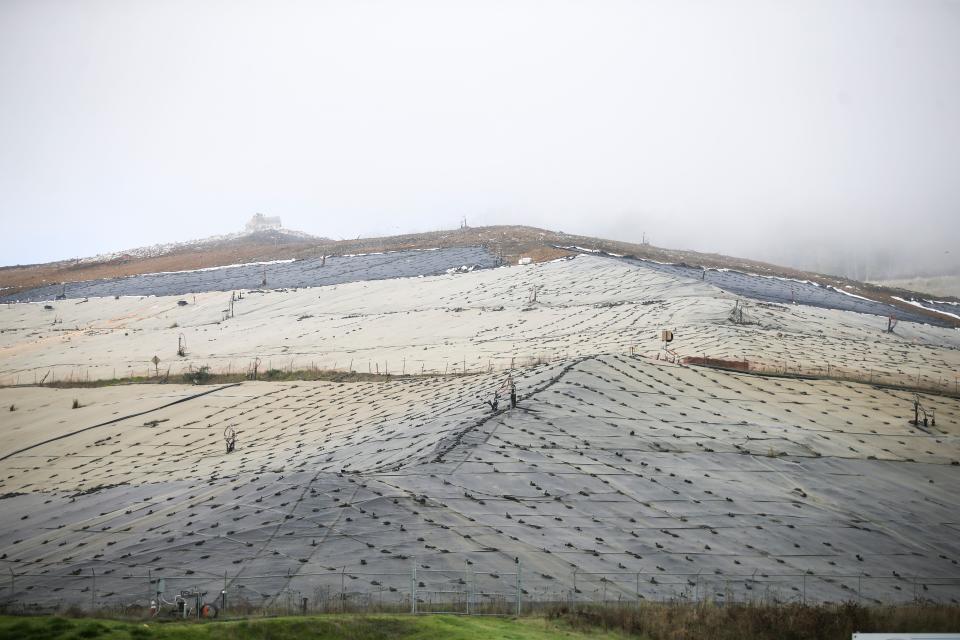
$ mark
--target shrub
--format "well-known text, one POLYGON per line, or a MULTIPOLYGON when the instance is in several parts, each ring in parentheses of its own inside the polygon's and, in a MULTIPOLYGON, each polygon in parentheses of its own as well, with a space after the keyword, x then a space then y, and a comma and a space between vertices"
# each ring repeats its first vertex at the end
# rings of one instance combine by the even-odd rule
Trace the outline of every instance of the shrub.
POLYGON ((202 366, 195 371, 191 371, 185 374, 184 375, 184 380, 189 383, 194 384, 203 384, 209 381, 211 377, 209 370, 209 366, 202 366))
POLYGON ((101 623, 92 621, 82 624, 75 634, 81 638, 96 638, 108 632, 110 629, 101 623))

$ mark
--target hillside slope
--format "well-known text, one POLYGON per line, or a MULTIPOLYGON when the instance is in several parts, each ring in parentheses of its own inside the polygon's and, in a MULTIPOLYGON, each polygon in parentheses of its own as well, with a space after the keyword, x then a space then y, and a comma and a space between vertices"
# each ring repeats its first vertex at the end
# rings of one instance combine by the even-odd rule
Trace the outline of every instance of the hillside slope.
POLYGON ((188 270, 264 261, 315 258, 326 255, 341 255, 445 247, 481 246, 511 264, 524 255, 536 261, 544 261, 588 250, 636 257, 655 261, 717 269, 732 269, 744 272, 815 282, 887 304, 904 312, 923 315, 934 321, 960 326, 960 318, 943 314, 932 308, 909 304, 922 298, 914 293, 822 274, 809 273, 756 261, 720 255, 660 248, 647 244, 637 244, 568 234, 523 226, 494 226, 374 238, 334 241, 322 238, 305 237, 295 232, 259 232, 178 245, 159 255, 123 255, 102 260, 85 260, 0 268, 0 293, 7 296, 37 287, 140 274, 188 270))
POLYGON ((891 334, 879 315, 798 304, 744 301, 711 283, 625 259, 578 254, 559 260, 422 277, 364 280, 300 289, 247 291, 226 317, 230 294, 209 291, 183 301, 177 296, 98 298, 0 306, 0 377, 15 386, 0 388, 2 407, 0 565, 13 576, 5 603, 28 608, 144 606, 162 576, 168 595, 183 589, 226 590, 230 601, 259 611, 290 601, 408 604, 412 593, 426 608, 470 600, 496 607, 515 600, 518 585, 525 600, 736 600, 904 602, 960 600, 960 553, 956 520, 960 465, 960 334, 954 329, 902 321, 891 334), (320 368, 364 373, 360 381, 263 381, 320 368), (240 375, 229 385, 174 384, 209 370, 240 375), (87 388, 133 372, 150 382, 87 388), (503 390, 510 374, 520 402, 512 408, 503 390), (706 360, 742 372, 684 365, 706 360), (912 425, 916 400, 929 422, 912 425), (224 436, 237 433, 236 450, 227 452, 224 436), (673 342, 660 342, 662 329, 673 330, 673 342), (31 385, 54 378, 63 388, 31 385))

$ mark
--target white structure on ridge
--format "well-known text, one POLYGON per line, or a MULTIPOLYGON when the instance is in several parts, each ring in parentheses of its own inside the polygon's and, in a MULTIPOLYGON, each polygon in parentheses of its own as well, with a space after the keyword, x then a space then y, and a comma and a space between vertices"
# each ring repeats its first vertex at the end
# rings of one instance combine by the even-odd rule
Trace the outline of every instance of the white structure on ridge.
POLYGON ((255 213, 246 225, 246 231, 251 232, 280 229, 282 226, 280 217, 271 217, 265 216, 261 213, 255 213))

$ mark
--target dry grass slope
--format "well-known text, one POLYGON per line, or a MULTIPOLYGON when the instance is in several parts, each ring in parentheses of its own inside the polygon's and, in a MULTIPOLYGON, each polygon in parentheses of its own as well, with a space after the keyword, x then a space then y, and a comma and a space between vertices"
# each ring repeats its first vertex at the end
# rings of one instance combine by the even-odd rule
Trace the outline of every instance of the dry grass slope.
POLYGON ((705 639, 726 640, 848 640, 854 632, 954 632, 960 629, 960 607, 932 606, 865 607, 852 604, 833 606, 810 606, 794 605, 782 606, 748 605, 735 606, 655 605, 619 607, 607 606, 556 607, 547 613, 550 619, 561 620, 580 630, 599 629, 618 631, 655 640, 705 639))

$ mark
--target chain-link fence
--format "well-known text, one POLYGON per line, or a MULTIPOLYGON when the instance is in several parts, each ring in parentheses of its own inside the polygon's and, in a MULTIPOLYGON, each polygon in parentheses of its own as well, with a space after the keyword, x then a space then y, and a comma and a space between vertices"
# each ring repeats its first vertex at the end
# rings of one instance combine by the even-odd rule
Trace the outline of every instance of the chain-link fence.
POLYGON ((767 573, 735 574, 641 572, 595 573, 573 572, 573 600, 600 603, 633 599, 638 601, 740 603, 745 602, 808 604, 824 602, 855 602, 863 604, 918 602, 960 603, 960 576, 927 577, 894 575, 888 576, 875 576, 867 574, 819 574, 812 572, 797 574, 771 574, 767 573))
POLYGON ((695 573, 631 572, 596 573, 573 571, 564 579, 557 577, 548 585, 535 574, 525 577, 521 563, 510 573, 490 572, 465 563, 463 570, 426 569, 412 561, 408 572, 358 572, 349 570, 237 576, 136 574, 118 576, 109 570, 59 575, 10 572, 0 600, 0 609, 8 613, 99 612, 127 616, 191 617, 309 614, 343 612, 395 612, 479 615, 517 615, 558 603, 626 604, 652 602, 730 604, 734 603, 809 604, 828 602, 855 602, 860 604, 927 603, 955 604, 960 602, 960 576, 876 576, 865 574, 773 574, 759 573, 732 575, 695 573))

